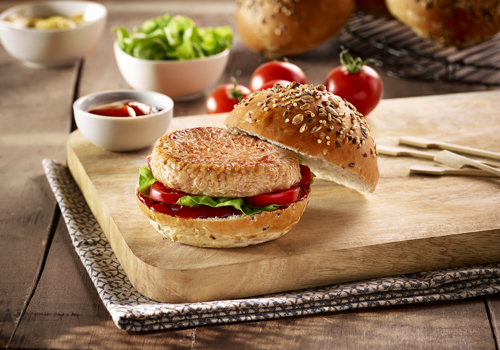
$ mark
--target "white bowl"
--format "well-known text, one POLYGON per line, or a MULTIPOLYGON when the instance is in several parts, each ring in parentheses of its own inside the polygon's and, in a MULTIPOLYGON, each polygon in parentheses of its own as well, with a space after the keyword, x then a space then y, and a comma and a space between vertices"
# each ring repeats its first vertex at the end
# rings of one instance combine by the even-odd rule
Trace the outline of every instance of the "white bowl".
POLYGON ((45 1, 22 4, 13 7, 0 14, 0 39, 6 51, 12 56, 21 61, 27 66, 35 68, 52 68, 70 65, 84 56, 96 45, 104 29, 107 17, 107 7, 95 2, 85 1, 45 1), (11 22, 6 21, 8 15, 25 10, 24 15, 40 16, 45 18, 55 15, 60 15, 65 17, 82 14, 87 22, 75 28, 59 30, 55 29, 45 30, 33 28, 22 28, 11 22))
POLYGON ((172 118, 174 103, 171 98, 159 93, 148 91, 120 90, 114 90, 94 93, 84 96, 74 102, 73 108, 76 125, 85 138, 94 144, 107 150, 121 152, 139 150, 150 146, 161 136, 166 132, 172 118), (131 99, 158 108, 159 112, 153 114, 137 117, 110 117, 87 113, 89 109, 105 104, 125 99, 131 99))
POLYGON ((134 89, 156 91, 167 95, 178 101, 182 100, 184 101, 194 99, 202 95, 205 90, 213 84, 217 82, 224 72, 229 56, 230 50, 228 49, 218 54, 199 59, 187 60, 148 60, 136 58, 124 52, 115 40, 114 47, 115 58, 120 71, 127 84, 134 89))

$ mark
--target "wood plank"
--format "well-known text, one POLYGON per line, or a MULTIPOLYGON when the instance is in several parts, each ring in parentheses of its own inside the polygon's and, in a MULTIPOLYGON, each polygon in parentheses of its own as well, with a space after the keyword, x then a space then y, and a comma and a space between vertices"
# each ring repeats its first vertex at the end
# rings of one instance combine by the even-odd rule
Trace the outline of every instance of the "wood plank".
POLYGON ((202 348, 232 349, 276 349, 277 347, 285 349, 443 349, 496 349, 489 327, 482 297, 458 302, 438 302, 426 304, 360 310, 337 313, 330 313, 313 316, 214 327, 198 328, 196 334, 196 345, 203 344, 202 348))
MULTIPOLYGON (((408 175, 409 166, 415 159, 379 158, 381 179, 374 194, 364 195, 319 179, 312 187, 310 203, 300 222, 283 238, 257 246, 225 250, 199 249, 168 241, 154 231, 137 208, 134 193, 138 168, 150 150, 119 155, 94 147, 78 133, 73 133, 68 144, 68 165, 132 283, 141 293, 153 299, 166 302, 190 302, 244 297, 363 279, 491 262, 500 260, 500 248, 495 243, 500 237, 500 220, 497 209, 500 205, 500 198, 496 193, 498 179, 491 178, 479 180, 461 177, 431 178, 408 175), (280 269, 280 275, 269 276, 268 270, 280 269), (234 285, 234 278, 240 282, 234 285)), ((500 125, 495 125, 496 112, 500 106, 499 92, 493 92, 406 99, 386 100, 372 117, 371 129, 378 143, 393 142, 394 137, 410 134, 421 135, 494 151, 498 149, 495 136, 500 132, 500 125), (433 122, 437 117, 443 127, 435 129, 433 122), (475 109, 463 110, 462 106, 475 103, 475 109), (426 115, 420 114, 418 106, 427 106, 426 115), (480 121, 473 117, 478 114, 482 115, 480 121)), ((170 130, 208 123, 219 124, 225 116, 176 118, 170 130)))
MULTIPOLYGON (((71 106, 76 74, 76 67, 57 70, 37 70, 26 67, 6 53, 4 49, 0 47, 0 192, 2 196, 0 203, 0 246, 2 250, 0 257, 0 293, 2 301, 0 305, 1 322, 0 331, 0 347, 6 346, 32 293, 35 288, 51 237, 51 225, 56 203, 45 177, 41 164, 43 158, 65 159, 64 145, 70 128, 71 116, 71 106)), ((5 9, 9 4, 2 1, 0 11, 5 9)))
POLYGON ((494 338, 496 343, 497 349, 500 347, 500 295, 493 295, 485 298, 489 314, 489 318, 494 338))

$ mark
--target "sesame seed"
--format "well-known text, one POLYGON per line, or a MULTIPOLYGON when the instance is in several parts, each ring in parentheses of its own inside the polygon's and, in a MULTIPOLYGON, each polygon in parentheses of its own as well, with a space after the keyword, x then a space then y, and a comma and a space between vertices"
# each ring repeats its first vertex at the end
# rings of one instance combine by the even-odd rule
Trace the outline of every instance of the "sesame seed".
POLYGON ((317 143, 320 144, 322 143, 322 140, 321 139, 317 139, 317 143))
POLYGON ((310 133, 314 133, 320 130, 321 130, 322 126, 323 125, 319 124, 317 125, 312 128, 311 127, 310 133))
POLYGON ((352 168, 353 167, 355 166, 355 163, 349 163, 349 165, 348 166, 352 168))
POLYGON ((292 124, 297 125, 303 122, 304 118, 305 117, 301 114, 298 114, 294 116, 292 120, 292 124))
POLYGON ((327 152, 325 150, 321 153, 325 156, 327 155, 327 152))
POLYGON ((307 124, 305 123, 300 127, 299 132, 301 133, 305 132, 307 129, 307 124))
POLYGON ((336 141, 336 146, 340 148, 341 146, 340 142, 338 141, 336 141))
POLYGON ((332 142, 328 141, 325 143, 329 146, 332 144, 330 143, 332 142))

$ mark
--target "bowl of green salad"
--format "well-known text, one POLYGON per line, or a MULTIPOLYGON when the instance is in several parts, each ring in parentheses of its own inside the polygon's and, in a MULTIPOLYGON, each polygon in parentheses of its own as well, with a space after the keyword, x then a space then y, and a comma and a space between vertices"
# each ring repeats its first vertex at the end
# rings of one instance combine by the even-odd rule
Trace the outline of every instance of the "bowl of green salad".
POLYGON ((167 14, 144 22, 142 26, 130 31, 122 27, 116 27, 112 29, 117 35, 117 39, 114 43, 114 52, 117 65, 123 77, 129 86, 137 90, 155 91, 166 95, 177 101, 185 101, 195 99, 203 95, 204 91, 217 82, 223 74, 228 61, 233 38, 233 32, 229 26, 209 27, 203 28, 196 26, 193 20, 185 16, 172 16, 167 14))

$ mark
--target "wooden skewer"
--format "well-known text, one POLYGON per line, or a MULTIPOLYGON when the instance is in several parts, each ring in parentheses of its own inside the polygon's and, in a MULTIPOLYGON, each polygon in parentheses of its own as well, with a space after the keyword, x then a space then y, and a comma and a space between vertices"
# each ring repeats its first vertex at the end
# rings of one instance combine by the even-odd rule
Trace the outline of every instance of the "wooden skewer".
POLYGON ((491 173, 500 176, 500 170, 489 166, 485 164, 457 154, 446 150, 439 152, 435 155, 434 160, 441 163, 445 164, 458 169, 463 167, 467 165, 475 167, 491 173))
POLYGON ((456 145, 454 144, 433 141, 421 138, 413 137, 404 137, 399 139, 400 144, 410 145, 415 147, 424 148, 435 148, 452 151, 465 154, 488 158, 493 159, 500 160, 500 153, 497 153, 479 149, 456 145))
POLYGON ((500 177, 500 176, 491 173, 480 169, 473 169, 469 168, 463 169, 447 168, 443 167, 431 166, 412 165, 410 168, 410 174, 419 174, 440 176, 451 175, 471 176, 500 177))
POLYGON ((395 147, 381 145, 377 144, 377 150, 379 154, 387 155, 392 156, 411 156, 413 157, 434 160, 434 154, 429 153, 420 151, 406 149, 395 147))

